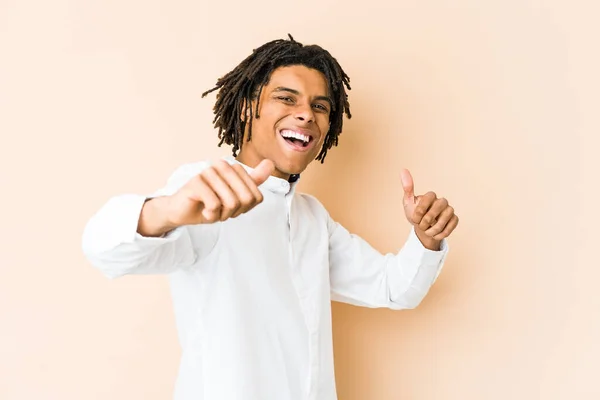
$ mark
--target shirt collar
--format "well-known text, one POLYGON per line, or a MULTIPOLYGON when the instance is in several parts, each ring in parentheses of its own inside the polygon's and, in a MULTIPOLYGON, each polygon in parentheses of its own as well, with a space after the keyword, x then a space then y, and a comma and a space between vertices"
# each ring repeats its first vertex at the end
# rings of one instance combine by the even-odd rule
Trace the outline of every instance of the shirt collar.
MULTIPOLYGON (((286 195, 289 194, 293 194, 298 183, 300 179, 300 174, 291 176, 289 181, 284 179, 273 176, 269 176, 265 182, 260 186, 272 192, 286 195)), ((239 164, 249 173, 254 169, 236 160, 233 156, 229 155, 224 157, 224 160, 231 164, 239 164)))

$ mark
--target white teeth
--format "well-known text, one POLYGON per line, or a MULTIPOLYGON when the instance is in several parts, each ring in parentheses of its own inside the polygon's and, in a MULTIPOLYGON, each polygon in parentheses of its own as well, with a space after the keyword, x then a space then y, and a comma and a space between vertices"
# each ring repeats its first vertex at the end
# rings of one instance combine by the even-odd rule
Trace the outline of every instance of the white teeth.
POLYGON ((291 130, 281 130, 281 135, 286 138, 292 138, 296 139, 301 140, 306 143, 308 143, 310 139, 310 137, 293 131, 291 130))

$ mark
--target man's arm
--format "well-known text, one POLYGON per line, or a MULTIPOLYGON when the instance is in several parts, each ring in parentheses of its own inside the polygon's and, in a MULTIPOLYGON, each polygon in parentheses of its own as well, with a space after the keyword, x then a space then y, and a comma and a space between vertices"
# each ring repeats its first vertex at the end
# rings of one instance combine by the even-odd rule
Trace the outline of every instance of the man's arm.
POLYGON ((417 307, 426 295, 440 273, 449 249, 446 240, 441 241, 439 251, 433 251, 424 247, 412 229, 404 245, 397 254, 382 254, 360 237, 350 233, 340 224, 329 218, 328 227, 330 238, 329 247, 331 300, 372 308, 409 309, 417 307))
POLYGON ((231 165, 221 159, 212 165, 208 163, 195 163, 182 166, 171 176, 167 186, 148 198, 138 195, 125 195, 113 197, 89 220, 84 230, 82 247, 89 260, 109 277, 116 277, 127 274, 147 274, 168 273, 180 268, 190 266, 210 253, 216 243, 220 225, 218 223, 237 216, 250 210, 263 200, 262 194, 258 188, 272 173, 274 166, 270 160, 263 160, 249 175, 240 164, 231 165))
POLYGON ((403 170, 401 177, 404 193, 403 202, 406 218, 412 226, 410 234, 404 245, 398 253, 382 255, 361 238, 351 234, 343 227, 328 216, 331 291, 333 300, 371 307, 386 307, 394 309, 414 308, 419 305, 437 278, 442 268, 449 249, 446 239, 458 225, 458 218, 445 198, 438 198, 434 192, 429 192, 422 196, 415 196, 413 179, 409 171, 403 170))
POLYGON ((129 194, 112 197, 90 218, 85 227, 82 239, 82 247, 87 259, 107 277, 114 278, 128 274, 151 274, 168 273, 180 268, 193 264, 200 253, 209 252, 216 240, 217 230, 207 225, 202 228, 202 245, 194 249, 188 226, 173 227, 168 224, 166 216, 165 198, 174 193, 193 176, 201 172, 209 165, 205 163, 195 163, 185 165, 177 169, 170 177, 165 187, 148 196, 129 194))

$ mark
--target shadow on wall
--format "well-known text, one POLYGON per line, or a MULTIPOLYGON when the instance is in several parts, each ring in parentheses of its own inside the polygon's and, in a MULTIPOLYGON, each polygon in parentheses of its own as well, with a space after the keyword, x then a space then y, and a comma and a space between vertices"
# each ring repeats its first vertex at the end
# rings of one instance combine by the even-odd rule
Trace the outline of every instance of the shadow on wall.
MULTIPOLYGON (((345 122, 339 146, 329 150, 325 163, 313 162, 302 178, 300 190, 318 197, 333 217, 351 231, 361 236, 382 253, 399 251, 411 226, 406 221, 402 205, 402 189, 398 174, 406 161, 414 158, 410 135, 419 130, 418 123, 410 118, 411 110, 405 109, 406 121, 389 126, 389 118, 379 122, 377 115, 390 110, 373 110, 366 100, 354 99, 352 106, 354 117, 345 122)), ((460 266, 467 262, 466 254, 457 244, 466 229, 458 229, 455 233, 457 240, 451 240, 452 252, 440 276, 428 295, 417 309, 401 311, 362 308, 333 302, 334 343, 337 381, 340 398, 352 400, 355 393, 391 394, 401 385, 403 397, 410 398, 411 382, 420 382, 422 378, 414 380, 409 377, 429 373, 423 370, 410 372, 411 366, 404 363, 424 344, 423 337, 430 337, 428 343, 442 341, 430 336, 440 335, 449 324, 456 330, 461 320, 455 315, 460 308, 459 293, 469 293, 476 277, 462 279, 460 266), (396 365, 388 374, 382 372, 381 365, 396 365)), ((430 350, 422 356, 426 358, 435 353, 430 350)))

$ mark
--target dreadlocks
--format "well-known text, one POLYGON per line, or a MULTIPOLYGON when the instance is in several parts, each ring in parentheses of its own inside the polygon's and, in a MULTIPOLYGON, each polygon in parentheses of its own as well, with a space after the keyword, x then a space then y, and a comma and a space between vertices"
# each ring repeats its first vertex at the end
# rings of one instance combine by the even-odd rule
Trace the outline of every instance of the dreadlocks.
POLYGON ((268 42, 256 49, 234 69, 217 80, 216 86, 202 94, 202 98, 219 88, 214 108, 214 126, 218 129, 219 147, 224 143, 233 146, 233 153, 235 157, 242 146, 245 129, 248 123, 248 142, 251 138, 253 117, 259 118, 259 101, 262 89, 268 82, 272 72, 281 66, 302 65, 317 70, 324 74, 328 83, 329 92, 333 102, 330 117, 330 128, 326 136, 321 150, 316 159, 323 163, 328 149, 338 144, 338 137, 342 130, 344 113, 351 119, 348 98, 345 87, 350 90, 350 80, 337 61, 329 52, 317 45, 304 45, 296 41, 288 34, 290 40, 280 39, 268 42), (252 109, 252 100, 256 100, 256 108, 252 109))

